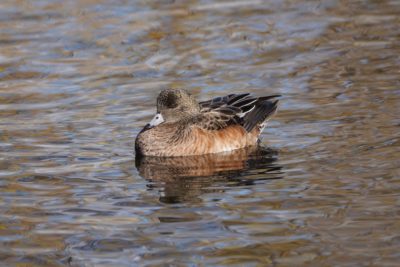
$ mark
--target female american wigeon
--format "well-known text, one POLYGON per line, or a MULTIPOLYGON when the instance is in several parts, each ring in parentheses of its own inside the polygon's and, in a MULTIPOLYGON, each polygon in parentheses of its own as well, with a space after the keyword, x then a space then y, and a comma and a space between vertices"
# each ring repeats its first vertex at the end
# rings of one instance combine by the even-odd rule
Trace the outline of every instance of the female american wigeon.
POLYGON ((157 113, 150 123, 146 125, 138 135, 135 142, 136 154, 148 156, 177 156, 200 155, 230 151, 258 144, 259 136, 265 126, 266 122, 276 111, 278 100, 271 100, 281 95, 273 95, 261 97, 253 97, 249 93, 241 94, 231 94, 223 97, 219 97, 198 103, 193 96, 183 89, 164 89, 157 98, 157 113))

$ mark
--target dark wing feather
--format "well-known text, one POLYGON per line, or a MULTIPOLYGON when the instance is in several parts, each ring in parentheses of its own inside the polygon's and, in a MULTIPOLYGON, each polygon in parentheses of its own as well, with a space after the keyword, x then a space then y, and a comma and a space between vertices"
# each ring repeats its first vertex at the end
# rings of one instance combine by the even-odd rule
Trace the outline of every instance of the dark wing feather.
POLYGON ((255 105, 254 109, 245 115, 243 119, 243 126, 249 133, 255 126, 260 125, 271 116, 276 112, 278 100, 271 102, 273 101, 264 100, 266 101, 259 102, 255 105))
POLYGON ((197 126, 207 130, 218 130, 226 127, 232 124, 240 124, 249 132, 257 125, 262 124, 267 118, 273 114, 276 109, 277 101, 273 102, 267 100, 281 96, 279 95, 275 95, 260 97, 251 96, 248 92, 243 94, 232 94, 222 97, 217 97, 207 101, 200 102, 201 113, 192 120, 197 126))
POLYGON ((249 95, 249 93, 244 93, 246 94, 232 94, 222 97, 217 97, 207 101, 200 102, 199 104, 201 109, 207 110, 208 109, 215 109, 219 107, 224 106, 231 105, 232 103, 249 95))

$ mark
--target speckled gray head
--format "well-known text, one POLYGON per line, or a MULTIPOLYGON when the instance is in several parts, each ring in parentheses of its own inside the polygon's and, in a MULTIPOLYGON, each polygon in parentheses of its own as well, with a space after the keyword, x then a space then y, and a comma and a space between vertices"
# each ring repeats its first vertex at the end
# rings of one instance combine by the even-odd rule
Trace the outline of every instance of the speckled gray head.
POLYGON ((153 127, 163 122, 172 122, 177 121, 184 118, 200 112, 200 107, 195 98, 184 89, 163 89, 160 93, 157 99, 157 113, 153 119, 149 124, 153 127))

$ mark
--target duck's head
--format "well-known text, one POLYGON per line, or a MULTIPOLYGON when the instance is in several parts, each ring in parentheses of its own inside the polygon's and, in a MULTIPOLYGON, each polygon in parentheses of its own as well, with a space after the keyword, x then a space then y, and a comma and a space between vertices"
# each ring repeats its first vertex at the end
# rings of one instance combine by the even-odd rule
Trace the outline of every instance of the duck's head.
POLYGON ((183 89, 163 89, 160 93, 157 99, 157 113, 153 119, 150 123, 149 127, 153 127, 163 122, 175 122, 180 120, 194 115, 200 112, 200 107, 198 103, 193 96, 183 89))

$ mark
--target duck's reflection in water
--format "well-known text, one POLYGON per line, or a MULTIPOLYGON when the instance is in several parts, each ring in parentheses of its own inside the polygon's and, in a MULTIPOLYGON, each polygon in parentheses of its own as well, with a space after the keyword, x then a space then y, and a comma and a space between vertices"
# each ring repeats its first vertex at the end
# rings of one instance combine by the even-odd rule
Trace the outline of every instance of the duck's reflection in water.
POLYGON ((283 178, 282 167, 277 164, 278 152, 271 149, 260 147, 252 147, 225 153, 203 155, 199 156, 173 157, 150 157, 136 156, 136 166, 141 176, 150 181, 149 186, 150 189, 156 189, 161 191, 160 201, 167 203, 175 203, 187 201, 196 201, 202 193, 224 191, 224 188, 235 186, 251 185, 264 180, 278 179, 283 178))

